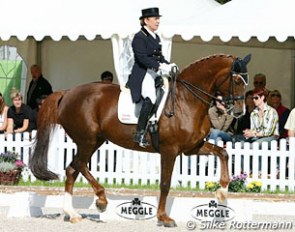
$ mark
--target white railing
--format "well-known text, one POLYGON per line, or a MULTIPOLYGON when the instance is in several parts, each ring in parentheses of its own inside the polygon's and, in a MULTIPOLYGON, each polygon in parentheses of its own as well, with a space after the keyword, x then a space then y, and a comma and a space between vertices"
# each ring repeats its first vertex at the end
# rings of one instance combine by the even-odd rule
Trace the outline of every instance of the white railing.
MULTIPOLYGON (((238 175, 242 172, 249 174, 248 181, 257 180, 262 181, 262 190, 269 189, 273 191, 277 189, 290 191, 294 191, 295 183, 295 174, 294 170, 295 162, 295 138, 291 138, 288 142, 284 139, 277 142, 273 140, 269 149, 268 143, 263 143, 260 149, 257 143, 250 145, 248 142, 243 145, 238 142, 233 145, 230 141, 226 145, 226 149, 229 155, 229 170, 232 175, 238 175)), ((134 151, 125 149, 109 142, 106 142, 94 153, 89 164, 89 168, 91 172, 101 183, 118 184, 140 184, 142 185, 159 183, 160 175, 160 156, 159 154, 134 151)), ((189 157, 182 155, 177 158, 174 168, 172 179, 172 186, 175 187, 180 185, 184 187, 190 186, 204 189, 206 181, 218 181, 220 176, 220 167, 219 158, 212 156, 198 156, 194 155, 189 157)), ((49 169, 59 174, 61 179, 65 179, 65 167, 68 166, 76 152, 76 146, 63 130, 59 128, 54 131, 49 149, 48 162, 49 169)), ((23 134, 9 135, 5 138, 3 134, 0 134, 0 153, 9 150, 13 150, 19 153, 23 161, 28 165, 33 149, 33 141, 27 132, 23 134)), ((30 177, 33 182, 35 179, 29 171, 28 174, 23 176, 25 181, 30 177)), ((78 179, 87 182, 87 180, 80 175, 78 179)), ((32 132, 32 138, 36 135, 32 132)), ((224 144, 218 143, 219 147, 224 144)))

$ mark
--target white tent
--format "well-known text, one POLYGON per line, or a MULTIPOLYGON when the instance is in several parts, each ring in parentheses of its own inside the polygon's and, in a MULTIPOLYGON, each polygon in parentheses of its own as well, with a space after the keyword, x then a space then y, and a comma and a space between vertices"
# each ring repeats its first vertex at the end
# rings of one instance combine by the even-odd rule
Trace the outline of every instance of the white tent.
POLYGON ((294 15, 295 4, 294 0, 244 0, 233 0, 218 8, 211 9, 205 12, 196 18, 197 25, 190 24, 186 25, 181 25, 177 30, 182 36, 188 39, 192 38, 192 36, 200 36, 205 42, 210 40, 215 36, 220 37, 222 41, 227 42, 233 37, 238 37, 243 43, 251 39, 251 37, 256 37, 262 42, 268 41, 269 37, 274 36, 278 41, 283 42, 289 37, 295 38, 295 13, 294 15))
MULTIPOLYGON (((111 57, 119 80, 126 80, 131 57, 130 50, 130 42, 133 34, 139 30, 139 17, 143 8, 156 6, 160 8, 160 13, 163 15, 159 32, 164 43, 165 56, 169 58, 171 49, 177 61, 186 63, 190 52, 198 51, 192 57, 198 57, 219 51, 244 55, 249 52, 248 48, 258 47, 255 57, 262 61, 265 45, 271 44, 269 51, 275 58, 270 63, 268 72, 281 78, 287 78, 282 89, 286 94, 285 98, 290 98, 294 84, 294 55, 295 45, 294 14, 291 10, 295 9, 293 0, 234 0, 224 5, 220 5, 213 0, 126 0, 122 1, 112 0, 105 1, 99 0, 87 0, 81 1, 59 0, 44 1, 32 0, 0 0, 2 20, 0 22, 0 45, 7 44, 15 46, 20 50, 28 65, 36 62, 41 63, 54 85, 62 88, 87 81, 87 76, 98 76, 98 71, 93 68, 102 59, 97 56, 89 57, 95 53, 103 54, 103 59, 107 60, 105 56, 111 57), (279 60, 286 58, 278 70, 273 71, 274 64, 279 65, 279 60), (253 47, 253 38, 263 42, 261 45, 255 42, 253 47), (107 39, 108 43, 98 40, 98 36, 107 39), (230 47, 222 46, 226 44, 232 44, 235 40, 234 45, 230 47), (281 43, 278 48, 274 38, 281 43), (81 53, 81 45, 87 54, 81 53), (80 40, 80 36, 84 36, 87 40, 80 40), (183 51, 186 53, 178 55, 179 51, 183 51), (109 55, 108 51, 112 50, 113 54, 109 55), (103 45, 96 47, 98 42, 103 45), (65 36, 71 41, 65 41, 65 36), (235 48, 240 47, 241 52, 235 48), (216 43, 216 38, 221 39, 216 43), (196 45, 195 40, 199 40, 196 45), (79 69, 75 68, 79 64, 79 69), (80 77, 80 82, 76 81, 80 77), (216 44, 220 45, 217 49, 216 44)), ((254 70, 260 71, 262 67, 255 64, 254 70)), ((268 69, 266 62, 264 69, 268 69)), ((273 85, 277 86, 276 80, 273 85)))
POLYGON ((12 0, 0 0, 1 6, 1 16, 4 20, 0 20, 0 27, 1 29, 0 36, 2 40, 7 40, 12 36, 16 36, 21 40, 25 40, 28 36, 32 36, 37 40, 41 40, 46 36, 50 36, 55 40, 60 40, 62 36, 66 36, 73 40, 77 40, 80 35, 84 36, 89 40, 94 40, 98 34, 105 39, 109 38, 116 33, 119 37, 124 38, 138 31, 139 23, 139 18, 141 14, 141 9, 151 7, 160 7, 160 13, 164 16, 161 24, 169 26, 170 30, 166 30, 166 36, 171 37, 177 33, 173 27, 181 22, 183 24, 196 23, 196 16, 212 8, 219 6, 217 2, 213 0, 186 0, 182 1, 174 0, 126 0, 122 1, 114 0, 85 0, 81 1, 63 0, 40 1, 36 0, 28 0, 24 1, 12 0))
POLYGON ((35 0, 28 0, 24 1, 14 0, 0 0, 1 6, 1 16, 0 27, 1 29, 0 36, 2 40, 7 40, 12 36, 17 36, 20 40, 24 40, 29 36, 33 36, 37 40, 41 40, 46 36, 50 36, 55 40, 60 40, 62 36, 67 36, 72 40, 77 40, 80 35, 84 36, 89 40, 93 40, 97 35, 101 35, 105 39, 110 37, 116 33, 119 37, 124 38, 138 31, 138 19, 142 8, 157 6, 163 16, 162 20, 161 33, 163 37, 170 38, 176 35, 181 35, 183 39, 187 40, 199 35, 203 40, 208 41, 214 36, 218 36, 224 41, 228 41, 234 36, 239 37, 241 41, 247 41, 252 37, 257 37, 261 41, 266 41, 271 36, 275 36, 278 41, 284 41, 289 37, 295 38, 295 32, 294 28, 295 16, 294 12, 295 6, 294 0, 234 0, 224 5, 220 5, 213 0, 126 0, 122 1, 112 0, 105 1, 101 0, 86 0, 82 1, 62 0, 41 1, 35 0))

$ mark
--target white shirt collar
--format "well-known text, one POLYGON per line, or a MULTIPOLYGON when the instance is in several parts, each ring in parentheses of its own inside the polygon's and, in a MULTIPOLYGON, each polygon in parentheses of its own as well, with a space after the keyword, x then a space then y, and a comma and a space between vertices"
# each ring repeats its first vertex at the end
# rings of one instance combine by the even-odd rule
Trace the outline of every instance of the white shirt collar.
POLYGON ((149 33, 150 34, 152 35, 154 39, 156 39, 156 35, 155 32, 154 32, 150 30, 145 26, 144 27, 149 33))

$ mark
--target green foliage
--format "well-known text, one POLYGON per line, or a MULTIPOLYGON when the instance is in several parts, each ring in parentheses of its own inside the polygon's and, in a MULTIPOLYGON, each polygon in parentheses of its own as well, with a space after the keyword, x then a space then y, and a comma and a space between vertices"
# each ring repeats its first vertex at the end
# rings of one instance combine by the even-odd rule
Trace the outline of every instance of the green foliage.
MULTIPOLYGON (((246 186, 247 176, 247 174, 239 174, 241 175, 233 176, 231 179, 228 188, 229 192, 253 192, 257 193, 261 192, 261 189, 262 183, 258 181, 253 181, 246 186)), ((220 186, 218 182, 206 182, 205 189, 208 191, 215 192, 220 186)))
POLYGON ((205 189, 211 192, 215 192, 219 187, 220 189, 220 184, 218 182, 208 181, 210 182, 206 182, 205 185, 205 189))
POLYGON ((247 185, 245 190, 247 191, 245 192, 253 192, 257 193, 261 192, 261 188, 262 184, 260 181, 253 181, 247 185))
POLYGON ((10 171, 14 169, 16 169, 16 165, 14 163, 6 162, 0 162, 0 172, 1 172, 5 173, 10 171))
POLYGON ((19 157, 18 153, 10 151, 6 151, 8 152, 1 153, 0 156, 0 172, 8 172, 15 169, 20 169, 22 170, 25 166, 26 165, 22 161, 17 158, 19 157))
POLYGON ((224 4, 231 1, 232 0, 214 0, 221 4, 224 4))
POLYGON ((18 154, 14 152, 8 151, 4 153, 1 153, 0 156, 0 163, 3 162, 8 162, 13 163, 17 160, 18 154))
POLYGON ((229 187, 228 188, 230 192, 244 192, 245 190, 245 183, 247 178, 247 174, 239 174, 241 175, 233 176, 229 184, 229 187))

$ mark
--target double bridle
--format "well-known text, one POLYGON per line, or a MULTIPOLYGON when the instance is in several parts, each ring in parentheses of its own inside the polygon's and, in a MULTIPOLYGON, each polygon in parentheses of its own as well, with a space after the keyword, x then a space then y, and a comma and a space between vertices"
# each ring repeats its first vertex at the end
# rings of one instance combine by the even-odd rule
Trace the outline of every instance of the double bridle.
MULTIPOLYGON (((172 99, 172 103, 173 109, 168 113, 166 113, 166 116, 171 117, 175 114, 175 96, 176 82, 178 82, 182 84, 194 97, 200 100, 209 105, 212 103, 208 101, 201 95, 204 95, 213 99, 217 101, 221 101, 217 97, 202 89, 192 84, 185 80, 180 80, 177 78, 179 73, 179 69, 174 69, 171 73, 171 78, 173 82, 173 84, 172 88, 170 92, 170 95, 172 99)), ((235 76, 239 77, 244 83, 246 85, 248 85, 248 73, 243 73, 235 72, 234 70, 234 66, 235 62, 239 62, 242 61, 238 58, 233 62, 229 76, 230 80, 230 87, 228 90, 228 94, 225 96, 223 98, 227 112, 231 112, 233 110, 234 106, 234 102, 240 100, 244 100, 244 95, 237 95, 233 96, 235 83, 234 78, 235 76)), ((227 77, 217 86, 217 90, 224 84, 227 79, 227 77)))

